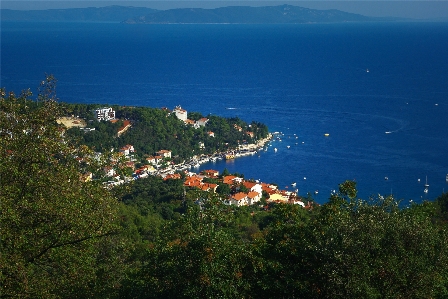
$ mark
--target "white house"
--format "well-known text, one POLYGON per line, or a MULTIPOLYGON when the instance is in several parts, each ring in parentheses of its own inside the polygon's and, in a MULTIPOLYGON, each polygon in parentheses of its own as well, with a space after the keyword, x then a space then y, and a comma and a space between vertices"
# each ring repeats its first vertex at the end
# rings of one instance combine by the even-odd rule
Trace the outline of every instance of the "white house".
POLYGON ((176 117, 185 122, 187 119, 187 111, 181 108, 181 106, 176 106, 174 110, 172 111, 175 113, 176 117))
POLYGON ((108 166, 107 166, 103 168, 104 171, 106 176, 108 177, 112 177, 115 176, 116 172, 115 171, 112 167, 108 166))
POLYGON ((252 191, 247 194, 248 200, 248 204, 251 205, 260 201, 261 199, 261 194, 257 192, 253 191, 252 191))
POLYGON ((244 180, 243 185, 252 192, 256 192, 261 194, 263 190, 262 191, 262 186, 261 184, 247 181, 245 181, 244 180))
POLYGON ((130 154, 135 152, 135 151, 133 146, 128 144, 128 145, 125 146, 120 149, 120 152, 124 154, 125 156, 129 156, 130 154))
POLYGON ((209 120, 210 119, 204 118, 202 118, 197 121, 196 122, 197 125, 200 126, 204 127, 209 120))
POLYGON ((240 192, 235 194, 230 198, 229 203, 232 205, 240 206, 244 206, 249 204, 249 199, 247 194, 242 192, 240 192))
POLYGON ((104 108, 95 109, 94 111, 96 119, 99 121, 103 120, 108 121, 114 119, 115 119, 115 111, 110 107, 102 107, 104 108))
POLYGON ((161 150, 157 152, 156 153, 156 154, 163 157, 164 158, 171 158, 171 151, 167 150, 161 150))

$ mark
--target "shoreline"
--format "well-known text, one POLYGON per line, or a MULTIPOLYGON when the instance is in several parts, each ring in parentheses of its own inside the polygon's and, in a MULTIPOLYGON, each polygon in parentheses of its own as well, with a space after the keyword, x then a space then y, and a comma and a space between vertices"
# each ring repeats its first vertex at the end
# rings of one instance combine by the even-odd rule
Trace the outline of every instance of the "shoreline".
POLYGON ((193 156, 192 158, 182 163, 178 164, 171 165, 164 169, 160 170, 152 175, 165 175, 172 174, 178 171, 183 171, 200 167, 200 165, 205 164, 211 162, 216 162, 216 160, 221 160, 226 159, 226 155, 232 154, 233 158, 232 159, 251 155, 255 155, 260 148, 263 148, 266 144, 272 140, 274 134, 269 133, 267 137, 259 140, 255 143, 243 145, 238 148, 231 151, 223 152, 219 152, 214 154, 208 155, 193 156))

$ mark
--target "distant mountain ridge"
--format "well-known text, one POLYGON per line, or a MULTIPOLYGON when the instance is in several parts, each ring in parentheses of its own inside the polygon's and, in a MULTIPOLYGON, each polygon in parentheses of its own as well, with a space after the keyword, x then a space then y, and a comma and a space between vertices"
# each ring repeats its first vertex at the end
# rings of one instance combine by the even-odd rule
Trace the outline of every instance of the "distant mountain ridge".
POLYGON ((290 5, 254 7, 248 6, 230 6, 212 9, 194 8, 183 8, 164 10, 159 10, 141 7, 117 6, 63 9, 33 10, 26 11, 20 10, 1 9, 1 21, 54 21, 77 22, 118 22, 130 24, 165 24, 188 23, 235 23, 246 24, 305 23, 326 23, 349 22, 390 21, 399 20, 395 18, 376 18, 335 10, 319 10, 290 5))
POLYGON ((278 6, 250 7, 251 6, 231 6, 212 9, 190 8, 185 8, 173 9, 162 11, 157 11, 150 14, 126 20, 125 23, 147 23, 151 24, 158 23, 241 23, 245 24, 266 23, 294 23, 341 22, 350 22, 373 21, 377 19, 361 15, 344 12, 337 10, 318 10, 289 5, 280 5, 278 6))
POLYGON ((124 20, 143 14, 150 14, 157 11, 157 10, 149 8, 139 7, 122 6, 112 5, 114 6, 81 8, 58 9, 38 10, 19 10, 1 9, 1 21, 51 21, 55 22, 59 21, 70 22, 121 22, 124 20))

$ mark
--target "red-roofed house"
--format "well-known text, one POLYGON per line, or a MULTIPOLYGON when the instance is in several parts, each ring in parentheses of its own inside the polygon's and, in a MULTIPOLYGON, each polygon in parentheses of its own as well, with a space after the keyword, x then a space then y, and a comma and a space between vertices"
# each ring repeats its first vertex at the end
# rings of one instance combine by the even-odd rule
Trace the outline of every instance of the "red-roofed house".
POLYGON ((238 177, 230 175, 229 176, 225 176, 223 179, 223 183, 230 185, 233 185, 234 183, 239 184, 243 181, 243 178, 238 177))
POLYGON ((171 158, 171 151, 167 150, 161 150, 157 152, 156 153, 156 154, 163 157, 164 158, 171 158))
POLYGON ((238 192, 240 193, 237 193, 232 196, 231 195, 230 201, 229 201, 231 205, 241 206, 248 205, 249 199, 247 194, 242 192, 238 192))
POLYGON ((119 152, 124 154, 126 156, 130 155, 130 153, 134 153, 135 151, 133 146, 128 144, 129 145, 126 145, 119 150, 119 152))
POLYGON ((198 176, 192 176, 185 179, 184 186, 191 187, 197 187, 199 188, 202 184, 202 178, 198 176))
POLYGON ((216 191, 216 189, 218 185, 217 184, 209 183, 205 183, 200 186, 200 188, 201 190, 206 191, 212 191, 214 194, 216 191))
POLYGON ((219 171, 215 170, 204 170, 203 173, 207 176, 213 178, 218 177, 219 175, 219 171))
POLYGON ((164 177, 163 180, 174 179, 181 179, 181 175, 179 173, 175 173, 173 174, 169 174, 164 177))
POLYGON ((245 187, 251 191, 254 191, 261 194, 263 190, 261 185, 257 183, 246 181, 244 181, 243 184, 245 187))
POLYGON ((251 205, 260 201, 261 199, 261 194, 257 192, 253 191, 252 191, 247 194, 249 201, 248 199, 248 204, 251 205))
POLYGON ((209 120, 210 119, 204 118, 202 118, 197 121, 196 122, 197 125, 200 126, 204 127, 209 120))
POLYGON ((156 158, 154 156, 150 156, 146 158, 146 161, 151 164, 156 164, 157 162, 156 158))

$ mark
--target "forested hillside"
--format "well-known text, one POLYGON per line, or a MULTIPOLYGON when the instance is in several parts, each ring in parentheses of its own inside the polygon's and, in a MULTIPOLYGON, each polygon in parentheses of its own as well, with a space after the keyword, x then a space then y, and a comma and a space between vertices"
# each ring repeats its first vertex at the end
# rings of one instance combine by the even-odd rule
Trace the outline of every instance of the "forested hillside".
MULTIPOLYGON (((323 205, 312 205, 306 209, 299 205, 285 204, 256 205, 241 207, 224 205, 220 194, 185 188, 181 180, 167 179, 153 176, 111 189, 103 188, 99 181, 79 179, 88 171, 102 167, 105 159, 96 159, 92 150, 67 134, 62 134, 56 119, 68 111, 55 101, 54 79, 50 77, 43 84, 37 102, 27 93, 18 96, 1 88, 0 109, 0 238, 0 298, 9 298, 448 298, 448 193, 443 194, 435 201, 405 206, 392 196, 358 199, 355 181, 341 182, 338 191, 323 205)), ((164 125, 173 124, 173 129, 161 129, 160 134, 184 134, 174 128, 177 120, 159 110, 132 109, 126 117, 135 121, 150 122, 154 115, 164 115, 164 125)))
MULTIPOLYGON (((116 113, 116 118, 123 121, 114 123, 103 121, 93 121, 92 111, 100 105, 63 104, 65 114, 79 116, 87 120, 88 126, 96 129, 86 133, 75 127, 68 130, 69 136, 80 138, 80 142, 101 152, 119 148, 127 144, 133 144, 138 156, 150 155, 162 149, 170 150, 182 160, 198 154, 211 154, 217 152, 223 152, 235 148, 240 144, 249 143, 268 137, 268 129, 266 125, 253 121, 249 124, 238 118, 225 118, 212 115, 206 116, 208 120, 205 126, 195 127, 191 125, 187 125, 167 109, 146 107, 129 107, 111 106, 116 113), (132 126, 127 132, 117 138, 117 132, 124 120, 129 120, 132 126), (213 136, 209 136, 208 132, 214 132, 213 136), (201 141, 205 146, 200 146, 201 141), (250 131, 253 135, 248 134, 250 131)), ((200 112, 189 112, 188 116, 191 120, 196 121, 204 117, 200 112)))

